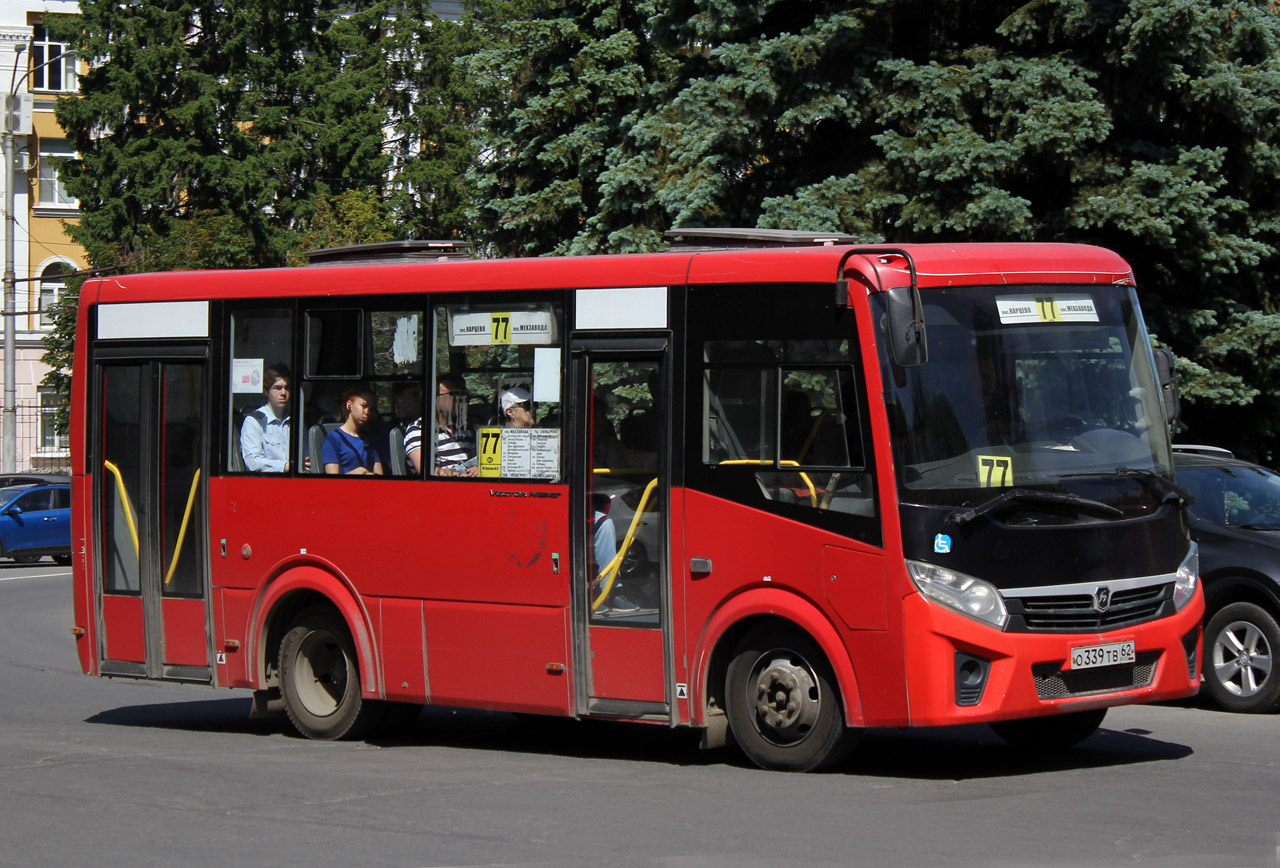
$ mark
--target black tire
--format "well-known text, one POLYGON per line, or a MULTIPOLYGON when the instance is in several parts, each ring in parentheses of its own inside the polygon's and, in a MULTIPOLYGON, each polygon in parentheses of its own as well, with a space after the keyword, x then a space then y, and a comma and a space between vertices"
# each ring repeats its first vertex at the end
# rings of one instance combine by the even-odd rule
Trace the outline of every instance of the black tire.
POLYGON ((281 691, 287 715, 301 734, 311 739, 328 740, 360 737, 373 725, 383 709, 378 702, 367 702, 362 699, 359 661, 346 624, 334 610, 326 607, 312 607, 301 613, 281 641, 279 660, 281 691))
POLYGON ((818 644, 794 628, 763 624, 749 632, 738 645, 726 673, 726 710, 733 736, 748 758, 764 769, 792 771, 813 771, 834 766, 845 759, 856 743, 855 733, 844 726, 843 706, 833 673, 818 644))
POLYGON ((69 555, 57 555, 53 556, 55 563, 62 566, 70 566, 72 562, 72 557, 69 555))
POLYGON ((1280 651, 1280 628, 1275 617, 1265 609, 1252 603, 1238 602, 1227 605, 1212 616, 1205 629, 1203 673, 1206 687, 1213 701, 1225 710, 1242 713, 1265 713, 1280 707, 1280 670, 1276 670, 1277 656, 1280 651))
POLYGON ((1056 749, 1070 747, 1084 741, 1096 732, 1107 714, 1107 708, 992 723, 991 727, 999 737, 1012 746, 1031 749, 1056 749))
POLYGON ((35 555, 13 555, 13 560, 19 564, 33 564, 37 562, 41 559, 41 556, 35 555))

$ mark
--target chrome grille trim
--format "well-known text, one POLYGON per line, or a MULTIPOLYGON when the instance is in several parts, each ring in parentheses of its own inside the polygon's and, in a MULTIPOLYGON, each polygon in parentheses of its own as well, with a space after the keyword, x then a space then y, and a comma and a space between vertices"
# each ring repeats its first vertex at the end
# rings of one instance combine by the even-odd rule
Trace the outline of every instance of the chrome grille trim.
POLYGON ((1005 598, 1009 616, 1006 632, 1094 633, 1129 627, 1174 614, 1172 602, 1175 574, 1139 578, 1014 589, 1000 592, 1005 598), (1109 605, 1100 612, 1095 606, 1095 594, 1101 586, 1110 590, 1109 605))

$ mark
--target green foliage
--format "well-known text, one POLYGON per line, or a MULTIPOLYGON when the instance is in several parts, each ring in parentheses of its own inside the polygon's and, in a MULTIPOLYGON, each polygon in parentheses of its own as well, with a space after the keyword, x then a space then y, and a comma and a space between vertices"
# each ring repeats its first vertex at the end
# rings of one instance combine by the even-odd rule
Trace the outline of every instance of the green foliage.
POLYGON ((487 155, 467 176, 474 187, 474 214, 486 242, 501 254, 579 253, 632 247, 590 219, 599 211, 602 177, 610 151, 620 144, 629 121, 656 76, 647 21, 653 10, 654 0, 526 0, 487 7, 486 46, 466 59, 471 75, 480 88, 487 119, 480 149, 487 155))
POLYGON ((289 254, 288 264, 297 266, 306 265, 305 252, 328 248, 389 241, 397 239, 395 225, 386 205, 374 195, 365 191, 349 191, 333 196, 318 197, 310 216, 301 221, 296 236, 296 244, 289 254))
POLYGON ((654 250, 670 226, 731 225, 846 231, 870 241, 1052 240, 1098 243, 1118 251, 1134 266, 1148 322, 1181 359, 1186 437, 1280 459, 1280 427, 1271 397, 1280 385, 1280 306, 1272 292, 1280 246, 1280 11, 1272 0, 792 0, 469 0, 464 23, 438 22, 426 0, 384 0, 356 9, 330 1, 234 0, 206 5, 197 0, 84 0, 79 15, 51 25, 98 63, 83 77, 81 98, 59 100, 58 115, 81 156, 62 170, 85 215, 72 232, 96 266, 159 267, 284 263, 308 247, 394 237, 470 237, 491 252, 509 255, 654 250))
POLYGON ((233 0, 209 4, 156 0, 122 5, 111 0, 86 0, 78 14, 54 24, 94 64, 81 80, 81 95, 58 100, 57 117, 81 156, 62 167, 67 188, 82 201, 83 219, 68 231, 88 250, 96 267, 116 264, 98 259, 106 248, 131 253, 176 230, 177 225, 197 214, 217 213, 239 221, 243 235, 253 241, 252 264, 282 264, 295 223, 310 212, 314 197, 338 190, 380 186, 388 159, 382 150, 382 116, 375 99, 383 78, 376 48, 386 7, 381 4, 351 15, 331 0, 299 5, 268 0, 233 0))
POLYGON ((382 100, 391 134, 383 145, 391 159, 390 177, 384 197, 402 236, 423 239, 473 239, 474 229, 467 215, 469 191, 465 173, 478 160, 477 90, 464 66, 455 61, 476 50, 481 42, 471 15, 462 22, 443 22, 431 13, 429 0, 400 0, 388 22, 379 50, 384 68, 382 100))
POLYGON ((728 0, 669 0, 657 4, 632 53, 611 52, 607 34, 588 25, 611 4, 546 0, 510 31, 516 44, 491 50, 507 60, 486 68, 512 87, 490 130, 494 144, 486 191, 504 201, 483 204, 505 250, 531 252, 654 249, 668 226, 727 225, 842 230, 872 241, 1050 240, 1099 243, 1121 252, 1135 268, 1148 321, 1182 360, 1186 437, 1227 445, 1258 457, 1280 456, 1280 428, 1273 429, 1269 395, 1280 378, 1276 354, 1255 351, 1278 309, 1271 293, 1280 241, 1280 10, 1269 0, 893 0, 735 3, 728 0), (635 57, 645 61, 615 99, 602 99, 593 85, 604 73, 590 61, 603 54, 620 70, 635 57), (556 160, 562 141, 577 162, 556 160))

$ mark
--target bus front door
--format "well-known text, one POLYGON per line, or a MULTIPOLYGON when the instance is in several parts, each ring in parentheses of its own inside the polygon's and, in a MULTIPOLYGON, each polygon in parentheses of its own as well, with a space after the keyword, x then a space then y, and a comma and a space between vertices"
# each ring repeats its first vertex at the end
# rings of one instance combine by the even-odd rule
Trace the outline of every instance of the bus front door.
POLYGON ((665 338, 647 340, 574 342, 575 382, 578 392, 578 474, 575 507, 576 540, 574 615, 575 690, 578 714, 668 720, 674 703, 668 693, 670 663, 668 553, 668 404, 665 383, 665 338))
POLYGON ((206 362, 203 348, 188 351, 158 350, 145 358, 100 358, 96 371, 96 421, 91 434, 95 439, 90 470, 96 478, 95 527, 99 654, 102 675, 200 682, 211 682, 208 620, 205 515, 206 422, 206 362))

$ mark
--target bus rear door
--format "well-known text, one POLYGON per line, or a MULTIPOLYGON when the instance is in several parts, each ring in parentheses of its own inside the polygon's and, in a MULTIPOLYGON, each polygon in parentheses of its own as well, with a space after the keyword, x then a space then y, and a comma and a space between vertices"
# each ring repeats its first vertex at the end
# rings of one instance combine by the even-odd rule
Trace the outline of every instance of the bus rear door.
POLYGON ((91 472, 95 478, 96 587, 99 651, 102 675, 201 682, 211 682, 205 516, 207 352, 206 345, 118 347, 100 345, 95 355, 91 472))
POLYGON ((667 477, 669 390, 665 387, 666 337, 574 340, 573 349, 579 449, 574 509, 575 549, 574 646, 578 714, 667 720, 673 706, 668 690, 670 666, 670 593, 668 565, 669 481, 667 477))

